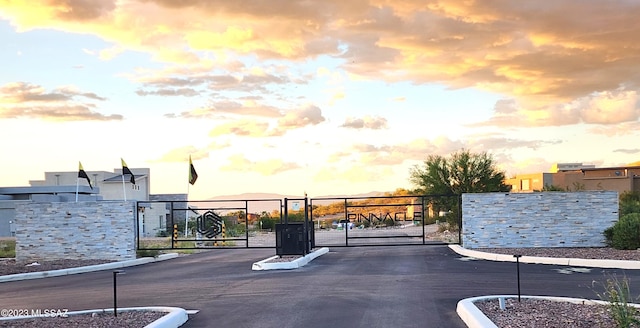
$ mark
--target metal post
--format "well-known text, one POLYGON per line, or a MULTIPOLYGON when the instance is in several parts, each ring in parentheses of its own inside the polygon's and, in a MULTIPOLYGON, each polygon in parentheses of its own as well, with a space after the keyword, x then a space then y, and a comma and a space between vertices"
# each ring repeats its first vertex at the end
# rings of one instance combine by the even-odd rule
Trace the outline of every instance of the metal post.
POLYGON ((458 244, 462 246, 462 234, 463 226, 462 207, 462 196, 461 194, 457 196, 458 200, 458 211, 457 209, 458 215, 458 244))
POLYGON ((249 248, 249 221, 248 202, 250 201, 246 200, 245 201, 245 206, 244 210, 245 216, 245 234, 246 244, 246 248, 249 248))
POLYGON ((310 240, 310 234, 313 229, 314 229, 313 225, 310 220, 308 210, 308 197, 307 199, 306 194, 305 192, 304 205, 304 226, 303 224, 304 241, 305 245, 303 254, 306 255, 311 251, 310 240))
POLYGON ((520 302, 521 298, 520 278, 519 262, 519 258, 523 255, 516 254, 518 255, 512 255, 516 258, 517 266, 517 279, 518 297, 518 302, 520 302))
POLYGON ((345 246, 349 246, 348 243, 348 221, 349 223, 348 214, 348 203, 347 198, 344 199, 345 217, 345 239, 345 246))
POLYGON ((288 198, 284 198, 284 223, 288 225, 288 198))
MULTIPOLYGON (((425 213, 425 201, 424 196, 422 196, 420 197, 421 201, 421 215, 422 235, 422 244, 424 245, 426 244, 426 240, 425 213)), ((415 219, 415 209, 413 215, 415 219)))
POLYGON ((124 274, 124 271, 122 270, 117 270, 113 271, 113 297, 114 307, 113 305, 114 311, 114 317, 117 317, 117 278, 116 278, 118 274, 124 274))

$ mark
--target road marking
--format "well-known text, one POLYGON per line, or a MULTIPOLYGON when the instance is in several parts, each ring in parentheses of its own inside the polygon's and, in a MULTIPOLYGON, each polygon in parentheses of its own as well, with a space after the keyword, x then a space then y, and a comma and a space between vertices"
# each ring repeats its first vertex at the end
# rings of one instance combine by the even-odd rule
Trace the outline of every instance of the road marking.
POLYGON ((592 269, 586 268, 565 268, 561 269, 554 269, 554 271, 555 271, 562 274, 584 273, 588 273, 592 271, 592 269))
POLYGON ((469 257, 462 257, 458 258, 458 260, 463 261, 473 261, 477 260, 477 258, 469 257))

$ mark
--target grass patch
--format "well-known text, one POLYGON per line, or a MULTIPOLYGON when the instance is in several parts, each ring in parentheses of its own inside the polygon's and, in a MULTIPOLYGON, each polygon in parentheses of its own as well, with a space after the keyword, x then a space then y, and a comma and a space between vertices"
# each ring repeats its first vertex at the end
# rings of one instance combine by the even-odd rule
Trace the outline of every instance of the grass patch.
POLYGON ((14 240, 0 240, 0 258, 15 258, 15 253, 16 241, 14 240))

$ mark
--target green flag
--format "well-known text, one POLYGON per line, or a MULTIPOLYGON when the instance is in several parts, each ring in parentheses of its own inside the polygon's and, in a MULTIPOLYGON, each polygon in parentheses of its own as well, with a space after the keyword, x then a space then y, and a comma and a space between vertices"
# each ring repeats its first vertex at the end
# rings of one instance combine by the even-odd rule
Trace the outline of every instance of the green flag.
POLYGON ((135 177, 134 175, 128 167, 125 161, 121 158, 122 168, 122 174, 129 174, 130 176, 130 182, 135 185, 135 177))
POLYGON ((191 156, 189 156, 189 183, 192 185, 194 185, 198 177, 197 173, 192 162, 191 156))
POLYGON ((80 161, 79 164, 78 178, 82 178, 86 179, 91 189, 93 189, 91 182, 87 174, 84 170, 82 165, 80 161))

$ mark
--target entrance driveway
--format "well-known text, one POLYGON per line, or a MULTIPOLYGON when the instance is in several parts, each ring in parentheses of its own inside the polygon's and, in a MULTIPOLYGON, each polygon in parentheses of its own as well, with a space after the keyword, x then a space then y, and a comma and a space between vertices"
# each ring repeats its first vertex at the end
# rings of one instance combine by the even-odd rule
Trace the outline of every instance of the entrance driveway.
MULTIPOLYGON (((458 255, 445 246, 399 246, 391 247, 336 248, 299 269, 283 271, 251 271, 251 264, 275 254, 273 249, 240 249, 216 250, 126 269, 126 275, 118 275, 118 306, 123 307, 148 306, 173 306, 199 311, 182 327, 462 327, 466 327, 455 312, 457 301, 468 297, 493 294, 513 294, 517 292, 515 263, 469 260, 458 255)), ((79 310, 112 307, 112 271, 102 271, 76 275, 5 283, 0 284, 0 308, 57 309, 79 310)), ((602 269, 570 270, 560 266, 521 264, 522 292, 527 295, 546 295, 595 298, 592 282, 604 278, 602 269)), ((638 271, 627 271, 626 275, 632 279, 632 295, 638 295, 634 282, 640 278, 638 271)))

